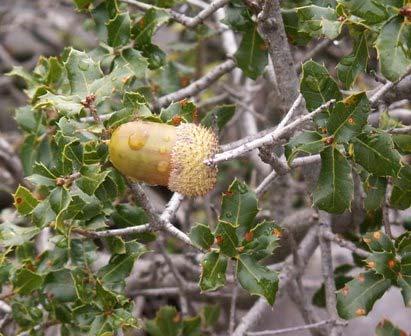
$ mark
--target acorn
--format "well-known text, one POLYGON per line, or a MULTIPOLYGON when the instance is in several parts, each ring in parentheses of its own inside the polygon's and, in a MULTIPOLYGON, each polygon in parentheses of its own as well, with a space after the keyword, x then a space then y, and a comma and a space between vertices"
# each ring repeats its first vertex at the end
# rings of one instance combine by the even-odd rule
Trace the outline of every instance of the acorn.
POLYGON ((133 179, 153 185, 167 186, 171 190, 189 196, 203 196, 213 189, 216 183, 217 171, 216 166, 208 166, 203 162, 215 154, 218 150, 218 141, 216 135, 208 129, 202 126, 189 123, 183 123, 177 126, 147 121, 138 120, 123 124, 114 131, 109 142, 109 151, 110 161, 122 174, 133 179))

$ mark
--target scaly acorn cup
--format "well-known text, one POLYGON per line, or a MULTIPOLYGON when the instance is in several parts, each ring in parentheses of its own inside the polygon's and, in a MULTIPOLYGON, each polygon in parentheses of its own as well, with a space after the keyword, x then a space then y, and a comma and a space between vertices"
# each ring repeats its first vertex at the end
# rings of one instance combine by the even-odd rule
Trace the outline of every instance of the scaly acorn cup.
POLYGON ((123 124, 114 131, 109 142, 109 154, 111 163, 124 175, 149 184, 166 186, 171 190, 189 196, 201 196, 206 194, 214 188, 216 182, 217 168, 205 165, 203 161, 214 155, 218 150, 218 141, 214 133, 207 128, 190 123, 184 123, 177 126, 139 120, 123 124))

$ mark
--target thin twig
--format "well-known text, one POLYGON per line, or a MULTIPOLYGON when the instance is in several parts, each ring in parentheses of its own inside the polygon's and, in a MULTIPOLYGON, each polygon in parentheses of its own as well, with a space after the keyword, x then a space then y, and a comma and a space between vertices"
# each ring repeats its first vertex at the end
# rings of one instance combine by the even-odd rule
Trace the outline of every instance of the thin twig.
POLYGON ((216 81, 222 76, 235 68, 235 62, 230 59, 224 62, 212 70, 201 78, 192 83, 186 87, 173 93, 160 97, 157 103, 159 107, 163 107, 168 105, 174 101, 179 101, 185 98, 191 97, 197 94, 211 85, 216 81))
POLYGON ((255 149, 263 146, 277 143, 280 140, 295 131, 305 123, 311 120, 315 116, 323 111, 327 109, 333 104, 334 104, 335 100, 331 100, 324 104, 317 109, 310 113, 306 115, 300 117, 291 123, 264 136, 256 139, 250 142, 228 151, 216 154, 214 157, 205 161, 206 165, 214 165, 221 162, 236 158, 245 154, 255 149))
POLYGON ((394 134, 411 134, 411 125, 409 126, 407 126, 399 128, 392 129, 388 131, 389 133, 394 134))
MULTIPOLYGON (((332 320, 337 321, 339 320, 337 309, 336 295, 335 294, 336 290, 335 285, 333 264, 332 260, 331 243, 328 239, 325 239, 323 233, 331 231, 330 216, 324 213, 321 213, 320 224, 320 235, 319 239, 321 250, 321 259, 323 278, 324 278, 326 303, 327 310, 332 320)), ((336 325, 332 325, 330 336, 338 336, 342 334, 342 328, 336 325)))
POLYGON ((226 5, 230 0, 215 0, 200 12, 194 17, 190 17, 170 9, 166 9, 144 3, 134 0, 120 0, 123 2, 134 6, 142 11, 146 11, 150 9, 160 9, 168 12, 171 18, 176 21, 189 28, 193 28, 200 24, 209 17, 220 8, 226 5))
POLYGON ((321 234, 324 238, 328 240, 333 242, 342 247, 350 250, 360 256, 360 257, 367 258, 370 256, 370 253, 366 251, 355 246, 355 244, 342 238, 335 234, 330 231, 323 231, 321 234))
POLYGON ((392 190, 392 181, 389 177, 388 181, 383 204, 382 208, 383 220, 383 221, 385 232, 392 240, 394 238, 392 232, 391 228, 391 224, 389 214, 389 201, 391 196, 392 190))
POLYGON ((405 74, 400 77, 397 81, 393 82, 388 82, 377 89, 369 99, 370 103, 375 106, 382 97, 399 83, 406 77, 411 74, 411 67, 405 74))

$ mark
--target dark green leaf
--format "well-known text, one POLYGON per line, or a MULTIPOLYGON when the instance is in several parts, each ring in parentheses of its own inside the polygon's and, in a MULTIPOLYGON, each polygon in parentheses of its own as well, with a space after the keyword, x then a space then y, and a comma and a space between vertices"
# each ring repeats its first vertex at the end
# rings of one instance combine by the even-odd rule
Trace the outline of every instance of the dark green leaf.
POLYGON ((193 226, 190 231, 189 236, 192 242, 197 246, 204 249, 208 250, 214 242, 214 237, 210 230, 211 229, 207 226, 202 224, 198 224, 194 226, 193 226))
POLYGON ((223 195, 221 209, 220 220, 225 222, 236 228, 240 227, 243 228, 243 234, 254 226, 255 217, 258 212, 258 204, 256 195, 246 184, 236 179, 230 186, 227 191, 223 195))
POLYGON ((385 23, 381 30, 376 42, 376 46, 378 53, 381 66, 381 71, 386 78, 392 81, 396 81, 403 75, 404 75, 411 66, 411 57, 410 53, 411 45, 411 25, 402 17, 396 16, 385 23))
POLYGON ((257 24, 247 29, 243 35, 242 41, 235 55, 234 56, 236 60, 238 66, 244 73, 248 77, 255 79, 260 76, 263 72, 268 62, 268 55, 267 48, 264 41, 260 36, 257 29, 257 24))
MULTIPOLYGON (((307 108, 311 112, 332 99, 341 100, 342 96, 340 92, 337 84, 332 78, 325 67, 313 61, 304 62, 302 69, 302 78, 300 86, 301 92, 305 99, 307 108)), ((328 110, 316 116, 315 120, 319 127, 325 127, 330 113, 331 112, 328 110)))
POLYGON ((393 188, 392 194, 390 200, 390 205, 395 208, 400 209, 406 209, 411 206, 411 166, 405 166, 400 169, 398 177, 394 179, 393 188))
POLYGON ((278 277, 276 272, 270 270, 266 267, 258 264, 256 260, 251 255, 245 254, 241 254, 238 259, 237 264, 237 274, 238 280, 243 288, 247 290, 250 294, 265 297, 270 306, 274 304, 276 294, 278 287, 278 277))
POLYGON ((26 215, 30 214, 37 205, 39 202, 28 189, 20 185, 17 189, 14 195, 14 205, 19 213, 22 215, 26 215))
POLYGON ((353 159, 367 170, 367 171, 376 176, 397 176, 400 166, 401 155, 395 150, 393 142, 390 135, 382 133, 378 133, 369 135, 364 133, 352 140, 353 144, 353 159))
POLYGON ((332 112, 328 121, 327 126, 328 133, 332 136, 335 142, 342 143, 346 143, 356 136, 360 134, 363 128, 367 123, 368 114, 370 110, 369 102, 366 93, 360 93, 348 97, 342 102, 337 103, 334 110, 332 112))
POLYGON ((220 252, 230 257, 235 257, 238 253, 237 248, 239 243, 236 230, 231 224, 226 222, 220 221, 217 226, 217 228, 214 234, 217 244, 220 248, 220 252))
POLYGON ((315 206, 325 211, 335 213, 341 213, 350 208, 354 190, 351 174, 351 167, 347 160, 336 148, 328 147, 321 154, 322 163, 321 170, 316 189, 313 195, 315 206))
POLYGON ((370 271, 360 275, 346 284, 344 288, 337 292, 337 309, 341 318, 346 319, 350 319, 361 316, 367 315, 372 308, 374 304, 391 286, 391 281, 383 278, 383 277, 370 271))
POLYGON ((115 48, 126 45, 129 42, 131 33, 131 22, 130 17, 128 12, 124 12, 126 13, 117 14, 114 18, 109 21, 107 25, 108 35, 108 43, 110 46, 115 48))
POLYGON ((212 291, 216 290, 221 287, 224 286, 226 279, 225 275, 227 266, 227 257, 217 252, 213 251, 208 253, 204 256, 201 264, 202 270, 199 286, 202 291, 212 291))
POLYGON ((27 295, 38 289, 42 287, 43 281, 43 277, 28 269, 22 268, 17 271, 13 280, 13 287, 15 292, 23 295, 27 295))
POLYGON ((353 32, 352 34, 355 39, 353 48, 353 52, 349 55, 342 58, 340 62, 337 66, 338 77, 340 81, 344 84, 344 89, 349 89, 355 81, 357 77, 361 72, 365 71, 367 66, 369 54, 368 45, 367 43, 368 35, 366 30, 358 32, 353 32))
POLYGON ((0 239, 1 245, 5 247, 21 245, 29 241, 41 231, 38 227, 24 227, 18 226, 10 222, 4 222, 0 224, 0 239))
POLYGON ((66 269, 62 269, 57 271, 51 272, 45 277, 44 282, 44 289, 46 293, 51 294, 53 298, 61 302, 69 302, 75 300, 77 297, 72 276, 70 270, 66 269))
POLYGON ((369 256, 366 261, 369 268, 373 270, 378 274, 384 276, 384 278, 389 279, 395 281, 399 272, 400 268, 399 262, 395 259, 395 254, 391 252, 376 252, 369 256))
POLYGON ((376 231, 374 232, 369 232, 365 234, 363 239, 366 244, 367 244, 371 251, 376 252, 386 252, 395 253, 395 248, 394 244, 390 238, 384 233, 380 231, 376 231))

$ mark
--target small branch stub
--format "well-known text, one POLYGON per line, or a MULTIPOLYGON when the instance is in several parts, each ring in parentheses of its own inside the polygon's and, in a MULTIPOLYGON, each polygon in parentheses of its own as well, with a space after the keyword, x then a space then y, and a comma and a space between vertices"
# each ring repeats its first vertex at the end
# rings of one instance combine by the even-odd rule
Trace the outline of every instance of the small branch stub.
POLYGON ((176 127, 165 124, 143 121, 133 121, 122 125, 115 130, 111 138, 109 146, 110 159, 114 166, 124 175, 149 184, 166 186, 171 190, 187 196, 201 196, 206 194, 214 188, 216 182, 217 168, 205 165, 204 161, 214 155, 218 149, 218 141, 214 133, 204 127, 189 123, 184 123, 176 127))

